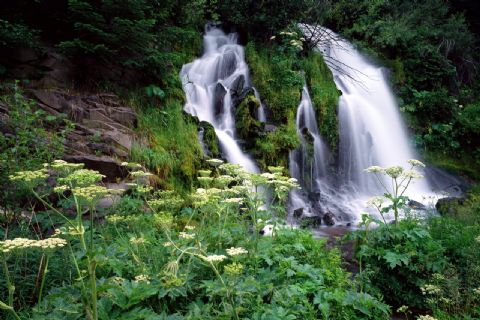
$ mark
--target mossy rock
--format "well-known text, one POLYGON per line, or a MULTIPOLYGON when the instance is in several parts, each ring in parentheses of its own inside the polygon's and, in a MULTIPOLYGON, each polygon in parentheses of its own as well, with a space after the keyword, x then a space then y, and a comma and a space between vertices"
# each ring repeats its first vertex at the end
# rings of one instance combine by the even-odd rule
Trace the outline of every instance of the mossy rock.
POLYGON ((241 103, 237 106, 235 110, 236 126, 238 137, 245 140, 247 148, 252 148, 262 129, 262 123, 256 119, 256 115, 257 111, 260 106, 260 102, 253 93, 249 93, 241 103))
POLYGON ((338 146, 339 133, 337 112, 339 97, 341 93, 337 88, 334 82, 332 74, 325 63, 322 57, 319 53, 314 52, 303 58, 300 62, 305 73, 306 82, 308 87, 315 111, 320 134, 328 143, 332 152, 335 152, 338 146))
POLYGON ((214 128, 211 124, 205 121, 201 121, 199 124, 199 128, 203 128, 203 144, 210 154, 208 155, 214 158, 220 158, 221 154, 219 145, 219 141, 214 128))

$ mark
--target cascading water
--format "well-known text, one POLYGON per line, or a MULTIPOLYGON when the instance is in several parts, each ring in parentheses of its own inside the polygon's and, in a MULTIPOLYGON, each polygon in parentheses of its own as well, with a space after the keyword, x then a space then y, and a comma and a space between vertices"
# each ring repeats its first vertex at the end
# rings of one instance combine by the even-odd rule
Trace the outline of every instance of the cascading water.
MULTIPOLYGON (((322 178, 321 175, 312 175, 319 189, 320 199, 310 200, 310 205, 304 204, 306 208, 314 206, 317 201, 323 212, 329 211, 342 220, 357 220, 364 209, 365 199, 373 195, 379 195, 385 192, 372 174, 366 173, 364 169, 373 165, 385 167, 397 165, 408 167, 407 160, 417 158, 413 149, 409 144, 408 136, 403 124, 396 101, 389 87, 383 68, 376 66, 364 57, 348 42, 326 28, 305 28, 300 26, 307 37, 312 38, 311 30, 317 30, 323 38, 318 47, 333 75, 336 85, 342 92, 339 102, 338 114, 340 131, 339 148, 339 163, 335 177, 322 178)), ((426 179, 421 179, 410 186, 407 196, 420 201, 423 196, 433 194, 426 179)), ((309 174, 310 169, 300 168, 296 159, 291 158, 291 174, 297 177, 308 190, 310 183, 301 180, 302 175, 309 174)), ((303 103, 307 96, 304 93, 297 115, 297 130, 302 130, 302 124, 298 120, 304 107, 303 103)), ((314 135, 319 133, 315 122, 315 129, 307 129, 314 135)), ((294 193, 292 197, 293 206, 299 206, 294 193)), ((316 169, 320 168, 317 164, 316 169)))
POLYGON ((199 120, 211 123, 219 140, 224 156, 230 163, 239 164, 246 170, 250 172, 258 172, 257 166, 241 149, 235 138, 235 119, 233 114, 234 100, 238 100, 245 88, 245 84, 249 84, 249 71, 244 59, 244 48, 237 43, 237 36, 233 33, 227 35, 221 29, 207 24, 204 37, 204 53, 202 57, 188 64, 184 65, 180 73, 186 95, 185 111, 199 118, 199 120))
POLYGON ((296 122, 297 133, 301 142, 301 147, 291 152, 289 158, 290 170, 290 174, 299 181, 302 187, 302 191, 296 190, 292 191, 290 198, 292 208, 303 208, 306 213, 310 213, 314 210, 308 200, 308 195, 318 190, 321 179, 325 178, 328 160, 328 149, 319 135, 315 114, 310 96, 305 85, 302 91, 302 99, 297 109, 296 122))

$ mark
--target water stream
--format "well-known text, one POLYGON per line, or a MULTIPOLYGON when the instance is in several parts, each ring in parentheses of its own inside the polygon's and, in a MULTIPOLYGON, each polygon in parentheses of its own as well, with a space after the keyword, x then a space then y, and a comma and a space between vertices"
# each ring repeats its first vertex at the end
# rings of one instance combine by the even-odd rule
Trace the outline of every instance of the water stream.
POLYGON ((237 37, 235 33, 226 34, 220 29, 215 26, 207 25, 204 36, 204 52, 202 56, 190 63, 184 65, 180 73, 186 95, 185 111, 199 118, 199 120, 209 122, 214 128, 224 156, 230 163, 239 164, 246 170, 250 172, 258 172, 258 168, 252 159, 242 151, 235 137, 235 131, 234 102, 239 100, 249 82, 249 72, 244 57, 244 48, 237 43, 237 37))
MULTIPOLYGON (((326 152, 315 151, 313 157, 314 169, 299 166, 300 155, 291 158, 291 174, 298 178, 306 191, 299 200, 295 192, 292 197, 291 210, 303 206, 308 212, 312 208, 317 212, 331 212, 340 220, 350 221, 359 219, 361 211, 365 211, 365 200, 374 195, 380 195, 385 192, 374 175, 363 171, 367 167, 375 165, 385 167, 399 165, 408 168, 407 160, 418 158, 409 142, 408 134, 406 130, 393 94, 388 84, 385 69, 376 65, 365 57, 349 42, 327 29, 322 28, 319 33, 328 40, 319 42, 318 48, 331 71, 338 89, 342 91, 338 106, 339 136, 338 165, 331 170, 336 173, 322 176, 327 169, 326 152), (301 177, 307 173, 314 181, 306 181, 301 177), (317 196, 311 197, 313 191, 317 196)), ((305 125, 315 141, 320 140, 315 122, 310 120, 308 126, 305 110, 307 105, 311 113, 308 117, 315 119, 308 94, 305 89, 297 113, 297 130, 301 131, 305 125), (304 116, 303 123, 298 120, 304 116)), ((434 193, 427 179, 419 179, 409 187, 407 194, 410 198, 420 201, 434 193)), ((303 30, 309 38, 307 32, 313 28, 303 30)), ((296 153, 301 152, 305 155, 305 151, 297 150, 296 153)))

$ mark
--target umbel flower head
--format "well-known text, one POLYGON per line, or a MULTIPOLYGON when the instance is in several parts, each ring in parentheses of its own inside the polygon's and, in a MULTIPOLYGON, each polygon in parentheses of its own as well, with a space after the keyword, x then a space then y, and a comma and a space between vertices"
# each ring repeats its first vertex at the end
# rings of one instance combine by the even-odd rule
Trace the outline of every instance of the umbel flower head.
POLYGON ((42 183, 48 176, 48 170, 44 168, 42 168, 42 169, 34 171, 21 171, 17 172, 14 174, 9 176, 9 179, 13 182, 22 182, 28 187, 34 188, 35 187, 42 183))
POLYGON ((224 163, 222 160, 218 159, 209 159, 205 161, 210 165, 214 167, 217 167, 224 163))
POLYGON ((58 181, 60 185, 68 185, 74 187, 86 187, 101 181, 105 176, 94 170, 84 169, 80 169, 73 172, 67 176, 63 178, 59 178, 58 181))
POLYGON ((224 255, 209 255, 207 256, 201 256, 202 259, 208 262, 220 262, 228 258, 224 255))
POLYGON ((45 250, 53 249, 65 246, 67 243, 65 239, 57 238, 49 238, 41 240, 35 240, 23 238, 14 238, 16 239, 1 241, 0 244, 0 252, 7 253, 16 250, 31 248, 39 248, 45 250))
POLYGON ((228 249, 226 249, 227 254, 231 256, 235 256, 245 254, 249 253, 247 252, 249 251, 241 247, 232 247, 228 249))

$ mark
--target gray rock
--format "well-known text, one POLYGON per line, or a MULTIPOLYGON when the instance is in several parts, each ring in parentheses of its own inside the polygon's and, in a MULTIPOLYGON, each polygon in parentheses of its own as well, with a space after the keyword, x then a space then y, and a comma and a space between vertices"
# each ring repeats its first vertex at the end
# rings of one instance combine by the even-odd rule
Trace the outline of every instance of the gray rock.
POLYGON ((417 201, 413 200, 409 200, 408 202, 408 206, 412 209, 417 210, 427 210, 427 207, 423 204, 417 201))
POLYGON ((457 211, 458 206, 463 205, 465 200, 465 198, 450 197, 446 197, 438 200, 435 206, 435 207, 439 214, 444 215, 455 215, 457 211))
POLYGON ((105 182, 113 182, 120 178, 125 178, 129 173, 121 166, 119 162, 112 158, 104 156, 84 155, 68 155, 63 158, 67 161, 74 163, 84 163, 86 168, 97 171, 106 176, 104 179, 105 182))
POLYGON ((331 212, 327 212, 323 215, 322 219, 325 225, 330 226, 336 225, 335 224, 335 217, 333 213, 331 212))
POLYGON ((294 210, 293 209, 293 214, 294 218, 298 219, 302 217, 303 216, 304 208, 298 208, 294 210))

